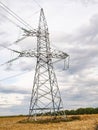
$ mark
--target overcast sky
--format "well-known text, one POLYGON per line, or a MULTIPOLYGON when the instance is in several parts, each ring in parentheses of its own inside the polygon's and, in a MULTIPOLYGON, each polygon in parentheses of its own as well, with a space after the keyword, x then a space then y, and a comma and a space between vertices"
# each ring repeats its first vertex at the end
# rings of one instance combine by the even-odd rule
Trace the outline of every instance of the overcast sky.
MULTIPOLYGON (((39 14, 40 10, 40 6, 44 8, 44 10, 48 25, 49 29, 51 45, 56 49, 62 50, 70 55, 70 66, 68 70, 64 71, 63 68, 63 62, 54 65, 63 102, 65 109, 76 109, 80 107, 98 107, 98 4, 97 0, 46 0, 36 0, 37 4, 34 0, 4 0, 0 0, 34 28, 36 29, 38 26, 39 14)), ((12 65, 6 65, 0 67, 0 115, 28 114, 31 92, 33 84, 33 78, 35 70, 36 60, 35 58, 22 58, 17 61, 13 62, 12 65), (6 78, 14 75, 19 75, 15 77, 9 79, 6 78)), ((12 23, 9 19, 11 19, 15 23, 21 26, 23 25, 21 24, 0 7, 0 43, 6 46, 12 43, 16 40, 21 37, 22 31, 12 23)), ((27 38, 18 44, 11 47, 18 50, 22 50, 32 48, 36 48, 36 38, 27 38)), ((1 64, 8 60, 17 56, 17 55, 7 50, 0 47, 0 64, 1 64)))

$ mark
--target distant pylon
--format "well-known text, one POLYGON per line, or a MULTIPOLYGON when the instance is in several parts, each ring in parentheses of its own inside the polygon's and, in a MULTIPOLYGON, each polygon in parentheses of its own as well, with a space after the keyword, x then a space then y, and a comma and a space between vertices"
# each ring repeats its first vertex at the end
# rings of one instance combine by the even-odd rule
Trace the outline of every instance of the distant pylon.
MULTIPOLYGON (((44 9, 41 9, 39 23, 37 34, 37 61, 35 73, 33 86, 31 98, 29 112, 29 118, 33 116, 36 120, 36 115, 39 114, 43 114, 47 112, 54 113, 55 116, 63 107, 63 105, 59 89, 56 77, 54 70, 52 61, 53 55, 50 48, 49 34, 48 29, 47 23, 45 17, 43 10, 44 9)), ((66 53, 66 57, 68 56, 66 53)), ((56 55, 58 55, 57 53, 56 55)))

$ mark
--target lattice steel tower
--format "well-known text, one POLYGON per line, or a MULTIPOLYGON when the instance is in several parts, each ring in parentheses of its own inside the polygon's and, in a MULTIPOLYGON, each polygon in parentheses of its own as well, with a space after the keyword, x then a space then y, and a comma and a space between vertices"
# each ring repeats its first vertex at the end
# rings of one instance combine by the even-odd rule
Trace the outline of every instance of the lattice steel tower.
POLYGON ((41 9, 39 23, 37 34, 37 61, 35 73, 34 82, 33 86, 31 99, 30 103, 29 116, 35 115, 39 113, 44 114, 46 112, 50 112, 55 114, 63 108, 63 106, 59 89, 56 77, 53 66, 52 59, 53 58, 61 58, 63 59, 68 57, 69 56, 65 53, 57 52, 51 52, 50 46, 49 35, 47 23, 44 14, 43 9, 41 9))

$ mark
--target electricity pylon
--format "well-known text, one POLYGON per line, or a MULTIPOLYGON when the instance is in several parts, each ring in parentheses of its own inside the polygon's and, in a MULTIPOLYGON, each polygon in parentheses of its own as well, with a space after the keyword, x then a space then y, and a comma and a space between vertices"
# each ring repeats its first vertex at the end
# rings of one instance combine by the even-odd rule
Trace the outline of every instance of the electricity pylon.
POLYGON ((32 36, 37 37, 37 49, 36 51, 31 49, 31 50, 22 51, 18 51, 8 48, 6 48, 17 53, 19 53, 19 56, 5 63, 9 63, 12 62, 20 57, 36 57, 37 59, 36 67, 35 72, 33 87, 32 92, 30 103, 29 112, 29 118, 30 120, 33 116, 36 121, 36 116, 40 114, 42 115, 45 113, 51 112, 49 113, 52 115, 57 115, 58 112, 63 109, 63 105, 61 97, 60 92, 57 81, 53 66, 52 58, 58 59, 59 60, 66 59, 70 56, 66 53, 61 51, 51 50, 50 45, 48 28, 46 20, 43 9, 41 7, 39 22, 38 29, 34 30, 29 30, 22 28, 25 34, 25 36, 32 36))
POLYGON ((53 58, 66 58, 69 56, 65 53, 52 53, 50 47, 49 35, 47 23, 44 14, 43 9, 41 9, 39 23, 37 34, 37 57, 36 70, 34 78, 34 82, 32 92, 30 104, 29 114, 30 118, 32 115, 36 116, 36 114, 44 114, 45 112, 49 112, 54 113, 54 115, 63 108, 62 100, 61 97, 57 81, 53 66, 52 59, 53 58))

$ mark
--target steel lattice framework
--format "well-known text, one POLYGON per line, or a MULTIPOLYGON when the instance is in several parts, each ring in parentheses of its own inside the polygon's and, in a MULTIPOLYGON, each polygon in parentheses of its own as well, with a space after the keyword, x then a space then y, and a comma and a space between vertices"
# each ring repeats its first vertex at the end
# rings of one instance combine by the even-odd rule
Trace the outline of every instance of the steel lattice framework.
MULTIPOLYGON (((37 59, 33 86, 31 98, 29 110, 29 119, 33 118, 32 117, 36 120, 36 116, 39 114, 43 115, 45 113, 49 112, 53 115, 57 115, 58 112, 63 109, 63 105, 59 89, 56 77, 53 66, 52 58, 59 59, 57 60, 62 60, 62 59, 66 60, 69 56, 67 53, 60 51, 55 50, 51 50, 50 45, 48 28, 46 20, 44 13, 43 8, 41 8, 39 22, 38 29, 30 30, 24 29, 26 28, 21 28, 24 32, 24 36, 22 39, 23 39, 26 37, 30 36, 37 37, 37 50, 32 50, 34 49, 22 51, 21 52, 7 47, 7 49, 19 54, 18 57, 15 58, 1 65, 12 62, 20 57, 36 57, 37 59)), ((21 40, 20 38, 19 40, 15 42, 19 42, 21 40)))
POLYGON ((37 113, 41 113, 42 114, 49 111, 54 113, 54 115, 63 108, 63 106, 59 89, 55 73, 53 67, 52 58, 65 58, 69 56, 65 53, 52 53, 50 47, 49 35, 47 23, 44 14, 43 9, 41 9, 39 23, 37 34, 37 59, 36 70, 35 74, 33 87, 32 91, 32 95, 31 97, 29 113, 30 117, 33 115, 37 116, 36 115, 37 113))

